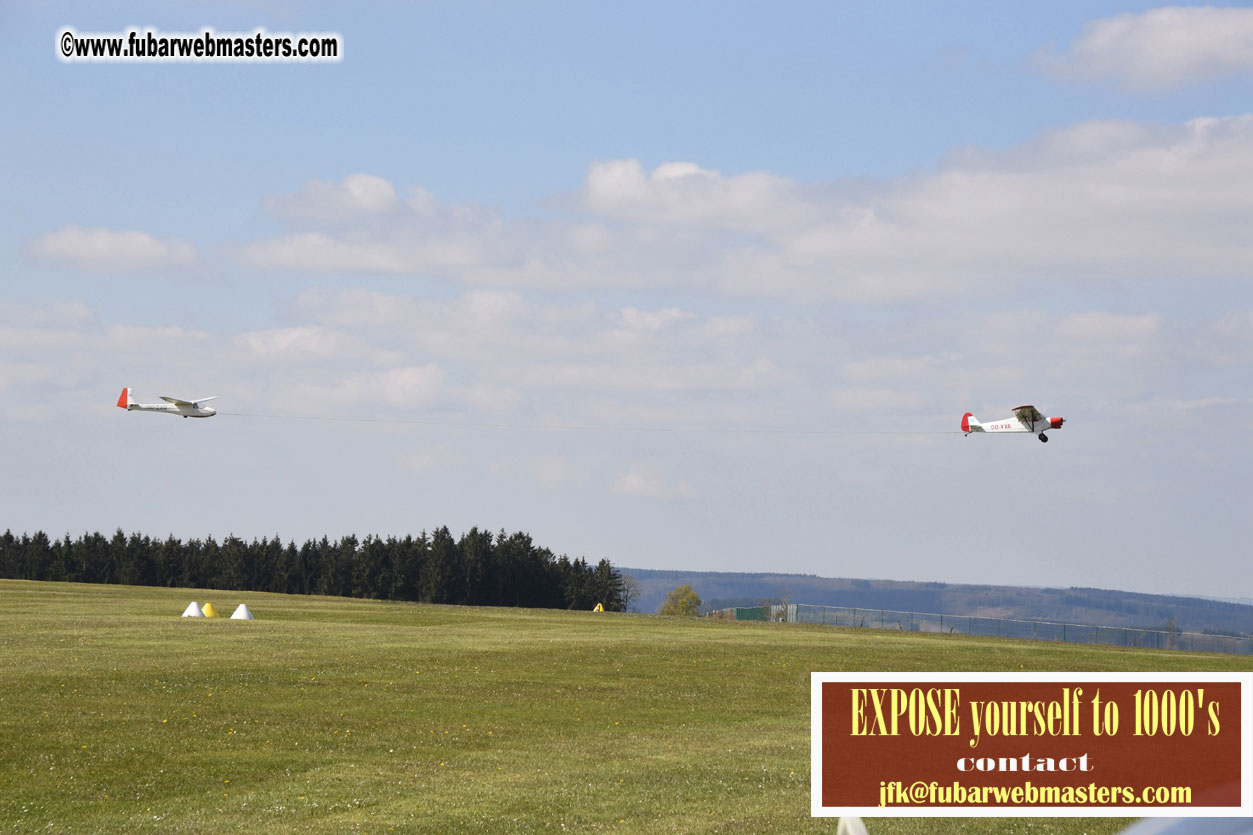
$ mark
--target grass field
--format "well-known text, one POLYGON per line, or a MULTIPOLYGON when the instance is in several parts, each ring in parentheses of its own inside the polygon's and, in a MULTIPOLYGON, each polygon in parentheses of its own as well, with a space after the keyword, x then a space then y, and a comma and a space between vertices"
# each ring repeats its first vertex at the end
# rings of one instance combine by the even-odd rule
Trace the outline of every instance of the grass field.
MULTIPOLYGON (((834 832, 835 821, 809 818, 809 675, 810 671, 1106 670, 1248 670, 1249 658, 793 625, 688 621, 637 615, 453 607, 246 593, 0 581, 0 831, 25 832, 519 832, 542 831, 675 832, 834 832), (211 601, 224 617, 245 601, 258 617, 255 622, 179 618, 190 600, 211 601)), ((870 834, 938 832, 1115 832, 1127 823, 1118 819, 884 819, 867 820, 870 834)))

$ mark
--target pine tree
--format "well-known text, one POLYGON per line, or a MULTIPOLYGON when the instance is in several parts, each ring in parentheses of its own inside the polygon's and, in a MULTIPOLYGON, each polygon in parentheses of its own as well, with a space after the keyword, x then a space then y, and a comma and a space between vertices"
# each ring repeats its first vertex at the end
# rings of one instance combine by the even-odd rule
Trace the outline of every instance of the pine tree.
POLYGON ((232 534, 226 537, 222 542, 217 564, 217 580, 214 587, 235 590, 242 590, 246 585, 247 573, 248 548, 241 539, 232 534))
POLYGON ((416 540, 411 536, 406 536, 403 541, 395 543, 392 559, 393 571, 391 598, 396 600, 415 601, 419 599, 419 584, 428 546, 425 532, 416 540))
POLYGON ((164 543, 157 547, 158 580, 157 584, 169 587, 181 585, 185 569, 184 554, 182 544, 171 534, 164 543))
POLYGON ((6 529, 5 533, 0 538, 0 578, 19 579, 18 575, 19 565, 17 545, 18 541, 12 533, 11 529, 6 529))
POLYGON ((200 582, 195 585, 213 588, 225 588, 221 578, 220 556, 221 548, 213 536, 207 536, 201 545, 200 554, 201 560, 200 564, 201 568, 200 582))
POLYGON ((23 579, 37 580, 42 581, 48 579, 48 572, 52 554, 51 544, 46 534, 39 530, 34 536, 28 539, 24 536, 24 546, 23 562, 25 563, 23 579))
POLYGON ((423 601, 433 603, 461 603, 464 592, 464 569, 461 565, 460 552, 447 527, 443 526, 436 530, 432 536, 429 558, 424 567, 421 584, 423 601))
POLYGON ((63 538, 52 545, 51 550, 51 564, 48 571, 48 579, 52 581, 67 581, 72 580, 71 571, 73 545, 67 532, 63 538))
POLYGON ((602 559, 598 563, 592 573, 591 586, 593 597, 602 604, 607 611, 625 611, 627 604, 624 581, 619 572, 615 570, 607 559, 602 559))
POLYGON ((291 594, 300 592, 298 585, 298 574, 300 557, 294 542, 289 542, 276 560, 276 576, 271 590, 281 593, 291 594))
POLYGON ((356 597, 381 599, 386 596, 380 593, 380 588, 385 585, 390 591, 390 582, 383 579, 386 546, 384 542, 370 534, 364 541, 356 556, 353 567, 352 586, 352 595, 356 597))
POLYGON ((475 526, 468 533, 464 534, 458 545, 465 574, 465 602, 469 605, 494 605, 498 603, 491 587, 491 580, 494 570, 493 539, 489 532, 481 531, 475 526))

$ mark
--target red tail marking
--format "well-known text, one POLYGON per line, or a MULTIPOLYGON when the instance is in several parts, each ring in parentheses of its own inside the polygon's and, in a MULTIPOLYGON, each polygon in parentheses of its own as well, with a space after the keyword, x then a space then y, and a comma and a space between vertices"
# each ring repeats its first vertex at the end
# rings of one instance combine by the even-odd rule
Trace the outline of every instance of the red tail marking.
POLYGON ((961 423, 961 428, 963 432, 970 433, 970 425, 969 421, 973 414, 968 412, 963 415, 961 423))
POLYGON ((129 388, 123 388, 123 389, 117 403, 118 408, 128 409, 128 400, 129 388))

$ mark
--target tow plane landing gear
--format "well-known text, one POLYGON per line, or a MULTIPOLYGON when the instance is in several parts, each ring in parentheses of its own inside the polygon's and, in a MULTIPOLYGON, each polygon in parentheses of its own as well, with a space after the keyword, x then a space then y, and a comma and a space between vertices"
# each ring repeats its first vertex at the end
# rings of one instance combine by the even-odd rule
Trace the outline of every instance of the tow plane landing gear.
POLYGON ((1040 441, 1047 443, 1048 439, 1047 435, 1042 431, 1038 436, 1040 441))

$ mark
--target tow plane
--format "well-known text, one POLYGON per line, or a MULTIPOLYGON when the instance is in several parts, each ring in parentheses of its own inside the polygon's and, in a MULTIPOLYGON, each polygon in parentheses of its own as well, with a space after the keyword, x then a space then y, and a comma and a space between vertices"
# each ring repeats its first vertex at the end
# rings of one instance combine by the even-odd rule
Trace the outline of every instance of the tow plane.
POLYGON ((214 416, 216 412, 214 408, 201 405, 216 398, 216 396, 191 401, 165 396, 160 396, 165 403, 144 404, 135 402, 130 388, 123 388, 117 403, 117 407, 132 411, 143 411, 167 413, 184 417, 206 418, 214 416))
POLYGON ((1012 416, 992 422, 982 423, 969 412, 963 415, 961 423, 961 430, 968 435, 975 432, 984 433, 1037 433, 1040 441, 1046 443, 1049 439, 1045 433, 1052 429, 1060 429, 1065 421, 1063 417, 1046 417, 1031 404, 1014 408, 1012 416))

